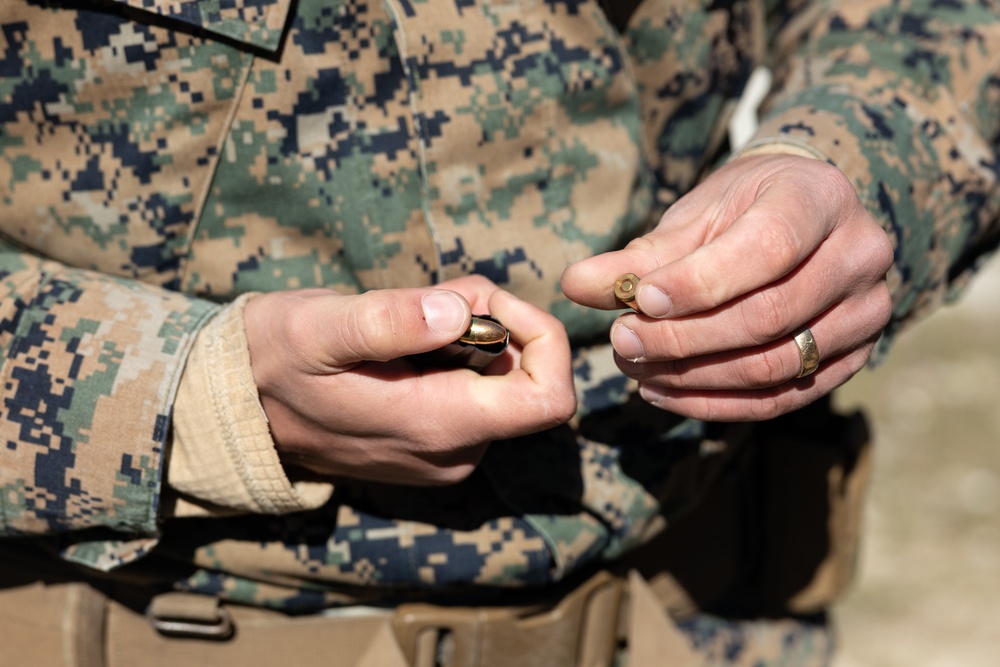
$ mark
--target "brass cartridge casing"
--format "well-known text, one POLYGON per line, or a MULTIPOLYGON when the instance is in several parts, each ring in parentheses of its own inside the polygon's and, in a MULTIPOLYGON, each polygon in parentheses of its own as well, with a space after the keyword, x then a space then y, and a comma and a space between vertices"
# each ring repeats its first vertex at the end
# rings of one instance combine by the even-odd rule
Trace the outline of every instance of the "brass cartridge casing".
POLYGON ((635 273, 624 273, 615 280, 614 291, 615 297, 629 307, 640 312, 635 302, 639 278, 635 273))

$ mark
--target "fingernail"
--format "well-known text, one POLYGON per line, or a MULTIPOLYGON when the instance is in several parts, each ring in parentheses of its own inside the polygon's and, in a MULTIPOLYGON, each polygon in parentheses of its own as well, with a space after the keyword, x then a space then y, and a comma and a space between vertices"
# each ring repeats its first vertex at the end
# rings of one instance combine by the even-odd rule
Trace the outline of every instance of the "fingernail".
POLYGON ((670 297, 658 288, 652 285, 641 285, 636 299, 641 310, 645 314, 652 317, 664 317, 669 314, 672 304, 670 297))
POLYGON ((427 293, 422 299, 422 307, 427 326, 435 333, 460 335, 465 324, 466 312, 464 305, 456 294, 445 291, 427 293))
POLYGON ((658 405, 664 400, 670 397, 669 391, 665 388, 658 385, 644 384, 640 384, 639 389, 639 393, 642 399, 651 404, 658 405))
POLYGON ((638 361, 644 358, 644 350, 641 341, 634 331, 621 324, 616 324, 613 328, 611 338, 614 349, 621 356, 631 361, 638 361))

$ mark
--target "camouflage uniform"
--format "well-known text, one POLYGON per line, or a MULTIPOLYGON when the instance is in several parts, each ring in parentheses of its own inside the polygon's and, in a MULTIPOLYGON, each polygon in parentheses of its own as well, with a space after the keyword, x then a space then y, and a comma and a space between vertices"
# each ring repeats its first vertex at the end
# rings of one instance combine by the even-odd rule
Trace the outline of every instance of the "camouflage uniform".
MULTIPOLYGON (((372 597, 545 586, 627 553, 690 511, 709 488, 746 472, 740 455, 750 429, 684 420, 636 407, 604 344, 612 314, 589 311, 564 299, 557 283, 565 265, 621 245, 642 232, 726 152, 724 122, 755 65, 770 64, 779 80, 750 147, 780 144, 809 152, 843 169, 896 246, 890 281, 895 309, 884 340, 952 294, 997 240, 1000 116, 1000 8, 994 3, 709 3, 645 0, 622 22, 594 0, 235 0, 229 3, 188 0, 6 0, 0 8, 0 346, 2 350, 0 536, 34 536, 65 561, 107 571, 170 561, 188 566, 169 585, 281 609, 307 611, 372 597), (308 512, 228 518, 170 518, 165 508, 164 465, 177 386, 196 335, 241 293, 324 285, 345 292, 431 284, 471 273, 480 274, 559 316, 572 337, 581 410, 573 426, 494 446, 469 482, 428 492, 345 482, 324 506, 308 512), (614 430, 605 425, 640 411, 645 427, 614 430)), ((749 630, 705 617, 684 626, 698 642, 736 660, 749 630)))

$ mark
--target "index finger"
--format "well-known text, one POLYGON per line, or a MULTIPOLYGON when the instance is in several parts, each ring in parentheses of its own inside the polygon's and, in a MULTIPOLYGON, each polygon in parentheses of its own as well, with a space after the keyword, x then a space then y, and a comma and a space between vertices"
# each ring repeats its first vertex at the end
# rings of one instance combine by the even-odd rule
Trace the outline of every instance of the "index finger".
POLYGON ((632 273, 642 277, 665 265, 677 260, 696 249, 701 243, 701 237, 694 238, 689 227, 676 230, 666 231, 658 229, 644 236, 633 239, 624 249, 604 253, 585 259, 567 267, 561 278, 561 289, 570 300, 583 306, 604 310, 615 310, 626 306, 614 296, 615 281, 625 273, 632 273))
POLYGON ((503 291, 497 291, 490 300, 491 310, 500 320, 508 324, 512 337, 522 348, 518 366, 501 376, 485 376, 480 379, 474 396, 481 412, 480 427, 498 437, 509 438, 556 426, 570 419, 576 410, 576 395, 573 384, 572 361, 568 338, 564 327, 554 316, 503 291))

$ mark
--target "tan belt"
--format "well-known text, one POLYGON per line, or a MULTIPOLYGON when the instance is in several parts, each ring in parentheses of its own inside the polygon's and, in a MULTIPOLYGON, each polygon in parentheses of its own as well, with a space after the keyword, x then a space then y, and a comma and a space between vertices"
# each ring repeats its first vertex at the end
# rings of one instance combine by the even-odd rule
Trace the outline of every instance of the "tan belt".
POLYGON ((103 667, 103 624, 107 598, 89 586, 80 583, 45 585, 37 583, 0 588, 0 667, 58 666, 63 667, 103 667))
POLYGON ((5 630, 0 667, 173 667, 184 664, 252 667, 291 664, 301 667, 332 665, 347 667, 605 667, 612 665, 623 641, 628 644, 628 666, 656 664, 683 667, 700 664, 686 638, 669 619, 656 595, 638 575, 632 574, 627 581, 602 571, 550 606, 518 607, 450 607, 409 603, 390 610, 374 609, 348 610, 332 615, 291 616, 263 609, 221 604, 213 597, 171 592, 156 598, 144 613, 108 599, 84 584, 33 585, 0 591, 0 622, 5 630))

